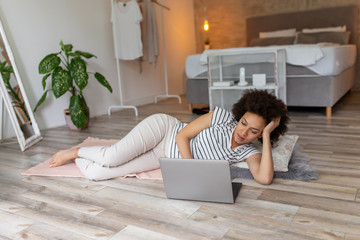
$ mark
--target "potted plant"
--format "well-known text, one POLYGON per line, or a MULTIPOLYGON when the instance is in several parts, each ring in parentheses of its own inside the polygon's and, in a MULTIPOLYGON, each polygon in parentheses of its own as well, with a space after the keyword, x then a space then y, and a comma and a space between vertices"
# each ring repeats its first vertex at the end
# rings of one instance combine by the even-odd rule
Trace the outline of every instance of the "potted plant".
POLYGON ((204 41, 204 49, 206 50, 210 49, 210 39, 208 38, 207 37, 204 41))
MULTIPOLYGON (((73 51, 73 45, 69 44, 64 44, 61 40, 60 44, 61 48, 60 52, 50 54, 44 57, 39 64, 38 68, 39 74, 45 74, 42 80, 42 86, 44 91, 45 91, 35 107, 34 112, 45 100, 48 92, 52 91, 56 99, 68 92, 71 94, 69 106, 69 112, 72 123, 79 129, 86 127, 89 119, 89 109, 83 95, 83 89, 88 85, 89 72, 87 72, 87 63, 84 59, 96 58, 96 56, 90 53, 81 51, 73 51), (46 81, 51 75, 51 88, 46 89, 46 81)), ((99 83, 108 89, 112 94, 112 89, 106 78, 101 74, 97 72, 92 73, 99 83)))
POLYGON ((11 74, 14 72, 12 66, 8 66, 7 61, 2 61, 4 62, 0 62, 0 71, 3 81, 11 100, 12 106, 18 110, 15 113, 20 125, 20 127, 24 134, 25 138, 27 138, 33 135, 34 133, 33 129, 31 125, 30 117, 27 110, 19 88, 18 86, 12 87, 11 82, 11 74))

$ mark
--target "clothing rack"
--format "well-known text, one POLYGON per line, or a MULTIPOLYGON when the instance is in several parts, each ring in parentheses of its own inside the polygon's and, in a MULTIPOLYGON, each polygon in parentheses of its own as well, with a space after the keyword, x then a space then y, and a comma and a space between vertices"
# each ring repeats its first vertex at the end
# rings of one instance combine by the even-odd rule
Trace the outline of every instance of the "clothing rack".
POLYGON ((166 50, 165 38, 164 27, 164 17, 163 10, 164 8, 168 10, 170 10, 169 8, 163 5, 163 0, 161 0, 161 3, 158 3, 157 0, 151 0, 151 2, 153 2, 161 6, 161 11, 162 29, 163 48, 164 54, 164 66, 165 84, 165 95, 157 95, 155 98, 155 103, 157 103, 157 99, 160 98, 178 98, 179 102, 180 105, 181 103, 181 99, 179 95, 169 95, 168 92, 168 80, 167 69, 166 50))
MULTIPOLYGON (((160 98, 174 98, 172 97, 178 98, 179 102, 179 104, 181 104, 181 100, 180 96, 176 95, 169 95, 168 92, 168 77, 167 72, 166 51, 165 37, 164 28, 164 17, 163 10, 164 8, 168 10, 171 10, 163 4, 163 0, 162 0, 160 4, 157 0, 149 0, 152 2, 160 6, 161 7, 162 29, 163 46, 164 54, 164 64, 165 84, 165 88, 166 90, 165 95, 159 95, 155 96, 155 103, 157 103, 157 99, 160 98)), ((117 71, 119 87, 120 105, 111 105, 108 109, 108 115, 111 115, 111 110, 114 109, 134 109, 136 117, 137 115, 138 117, 138 111, 136 107, 135 106, 123 105, 123 98, 122 87, 121 74, 120 68, 119 59, 116 58, 117 71)), ((116 27, 116 21, 114 21, 112 25, 113 29, 113 36, 114 48, 116 52, 117 50, 117 40, 115 32, 116 27)), ((125 3, 130 1, 128 0, 110 0, 111 2, 111 10, 113 13, 114 5, 114 1, 119 2, 119 1, 125 3)))
MULTIPOLYGON (((119 89, 120 105, 111 105, 108 109, 108 115, 111 115, 111 110, 114 109, 132 109, 135 111, 135 115, 138 116, 138 111, 136 107, 135 106, 125 105, 123 103, 122 83, 121 79, 121 75, 119 59, 115 57, 117 69, 117 73, 118 79, 119 89)), ((112 26, 113 31, 113 35, 114 49, 116 53, 117 51, 117 45, 118 47, 117 41, 118 41, 116 36, 115 29, 117 29, 116 22, 117 21, 113 21, 112 26)), ((114 6, 114 0, 110 0, 111 2, 111 12, 113 16, 114 6)), ((119 1, 123 2, 125 0, 121 0, 119 1)), ((115 0, 118 2, 119 0, 115 0)))

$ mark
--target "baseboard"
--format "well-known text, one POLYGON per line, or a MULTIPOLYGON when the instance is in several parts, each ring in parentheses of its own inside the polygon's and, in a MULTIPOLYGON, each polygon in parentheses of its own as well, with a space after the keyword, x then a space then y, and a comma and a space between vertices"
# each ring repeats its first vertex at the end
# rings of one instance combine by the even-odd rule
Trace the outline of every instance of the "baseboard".
POLYGON ((125 105, 138 106, 144 105, 152 103, 154 103, 155 99, 155 97, 158 95, 162 95, 166 93, 164 92, 159 92, 161 93, 152 94, 154 95, 144 96, 140 97, 132 98, 125 99, 123 104, 125 105))

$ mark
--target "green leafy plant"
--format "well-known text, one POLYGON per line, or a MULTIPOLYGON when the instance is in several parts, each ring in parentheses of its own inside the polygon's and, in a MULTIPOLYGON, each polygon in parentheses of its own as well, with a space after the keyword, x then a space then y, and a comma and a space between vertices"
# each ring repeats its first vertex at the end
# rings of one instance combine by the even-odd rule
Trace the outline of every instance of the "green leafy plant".
POLYGON ((210 43, 210 39, 208 38, 207 37, 204 41, 205 46, 206 45, 209 45, 210 43))
POLYGON ((81 51, 73 51, 73 44, 64 44, 60 41, 61 51, 57 53, 50 54, 44 57, 39 64, 38 68, 39 74, 45 74, 42 79, 42 87, 45 92, 39 100, 34 110, 34 113, 45 100, 48 92, 52 91, 56 99, 68 92, 71 93, 69 108, 70 116, 72 121, 77 128, 83 128, 87 123, 89 115, 89 109, 83 95, 83 89, 88 85, 89 74, 93 74, 99 83, 105 87, 112 93, 112 88, 104 76, 97 72, 93 73, 87 72, 87 63, 84 59, 96 58, 96 56, 90 53, 81 51), (46 81, 51 75, 51 88, 46 89, 46 81))
POLYGON ((13 107, 16 108, 20 108, 23 112, 25 115, 27 119, 25 120, 29 121, 30 119, 29 115, 26 108, 25 104, 21 96, 20 89, 21 88, 14 88, 12 87, 10 82, 11 74, 14 72, 12 66, 8 66, 6 61, 2 62, 0 62, 0 72, 6 88, 9 95, 11 99, 13 107))

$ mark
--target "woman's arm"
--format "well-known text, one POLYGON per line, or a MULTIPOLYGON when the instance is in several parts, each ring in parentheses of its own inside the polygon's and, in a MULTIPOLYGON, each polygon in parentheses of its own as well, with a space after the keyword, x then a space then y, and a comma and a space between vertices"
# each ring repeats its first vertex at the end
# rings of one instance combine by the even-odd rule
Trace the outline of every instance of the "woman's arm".
POLYGON ((199 117, 191 122, 181 130, 179 131, 175 137, 175 140, 177 144, 181 157, 189 159, 189 158, 193 158, 190 148, 190 140, 200 133, 203 130, 210 127, 211 120, 212 118, 213 112, 210 112, 206 114, 199 117))
POLYGON ((246 160, 250 171, 257 182, 267 185, 271 183, 273 178, 274 172, 271 143, 270 138, 270 134, 279 124, 281 118, 277 118, 270 122, 264 129, 262 134, 263 144, 262 154, 255 154, 251 156, 246 160))

